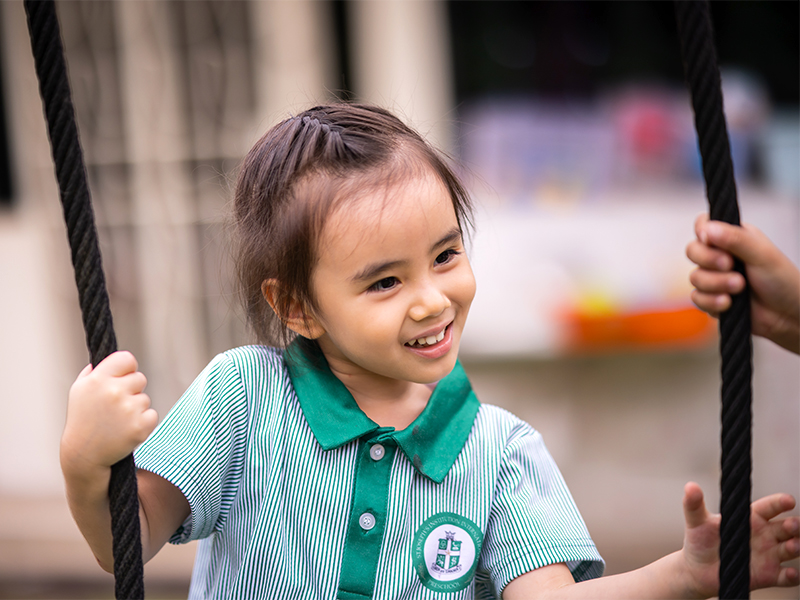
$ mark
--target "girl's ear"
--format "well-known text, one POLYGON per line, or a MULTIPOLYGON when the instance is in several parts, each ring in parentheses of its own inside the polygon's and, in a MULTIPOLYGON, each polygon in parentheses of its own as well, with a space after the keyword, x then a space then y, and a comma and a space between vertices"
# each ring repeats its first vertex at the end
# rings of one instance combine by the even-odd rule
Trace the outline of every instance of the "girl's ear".
POLYGON ((277 299, 279 295, 280 283, 274 279, 270 279, 263 282, 261 288, 264 298, 281 321, 285 325, 292 331, 308 339, 316 339, 322 336, 326 332, 319 321, 306 311, 301 303, 293 297, 290 302, 289 310, 283 315, 278 304, 277 299))

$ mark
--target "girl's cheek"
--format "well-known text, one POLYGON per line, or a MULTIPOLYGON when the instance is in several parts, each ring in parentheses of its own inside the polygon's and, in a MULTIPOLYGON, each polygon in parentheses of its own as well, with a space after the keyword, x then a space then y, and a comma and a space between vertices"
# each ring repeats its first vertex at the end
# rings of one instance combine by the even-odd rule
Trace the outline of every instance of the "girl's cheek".
POLYGON ((461 276, 461 282, 463 302, 466 306, 469 306, 474 298, 476 292, 477 286, 476 280, 470 266, 467 264, 461 276))

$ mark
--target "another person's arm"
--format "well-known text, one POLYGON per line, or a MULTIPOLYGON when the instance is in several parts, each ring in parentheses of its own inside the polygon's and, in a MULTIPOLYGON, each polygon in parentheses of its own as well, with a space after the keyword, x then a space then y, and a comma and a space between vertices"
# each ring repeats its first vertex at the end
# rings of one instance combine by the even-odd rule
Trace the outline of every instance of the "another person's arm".
MULTIPOLYGON (((113 571, 111 524, 108 496, 108 487, 112 465, 129 455, 154 430, 158 417, 150 405, 150 399, 144 392, 146 378, 138 370, 136 359, 129 352, 116 352, 93 368, 89 365, 81 372, 70 390, 66 425, 62 436, 60 454, 68 501, 73 517, 101 566, 109 572, 113 571)), ((180 490, 159 476, 139 470, 138 479, 143 555, 145 562, 154 556, 189 514, 189 505, 180 490)))
POLYGON ((714 316, 729 309, 732 295, 742 291, 745 283, 741 275, 732 270, 734 255, 743 261, 750 286, 752 328, 753 334, 764 337, 795 353, 800 354, 800 270, 763 233, 753 226, 744 224, 740 227, 717 221, 710 221, 707 215, 700 215, 695 224, 697 239, 688 244, 686 251, 687 257, 699 267, 691 273, 690 280, 695 287, 692 293, 692 300, 701 309, 714 316))

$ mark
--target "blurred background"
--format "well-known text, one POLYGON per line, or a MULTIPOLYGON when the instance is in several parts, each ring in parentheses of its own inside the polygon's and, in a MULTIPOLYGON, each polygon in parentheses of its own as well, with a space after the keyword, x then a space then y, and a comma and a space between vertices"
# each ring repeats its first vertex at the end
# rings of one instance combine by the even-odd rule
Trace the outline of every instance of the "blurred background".
MULTIPOLYGON (((311 105, 339 98, 372 101, 396 112, 454 158, 479 207, 470 251, 479 287, 463 343, 463 362, 482 401, 506 406, 542 432, 612 573, 642 565, 682 545, 682 485, 691 479, 703 485, 711 509, 719 505, 719 385, 716 323, 691 307, 684 245, 693 237, 693 219, 707 208, 688 95, 685 89, 671 2, 538 2, 399 0, 120 2, 78 0, 57 3, 95 208, 119 345, 134 352, 149 380, 148 391, 162 416, 215 353, 251 341, 235 302, 226 239, 226 208, 239 159, 270 125, 311 105)), ((22 2, 0 1, 0 380, 3 384, 0 450, 0 598, 112 598, 114 582, 95 563, 67 510, 57 456, 69 385, 88 360, 22 2)), ((743 219, 760 227, 797 263, 800 238, 799 2, 712 2, 727 117, 743 219)), ((755 339, 753 496, 785 491, 800 497, 800 358, 755 339)), ((194 551, 191 546, 166 548, 145 568, 148 598, 186 596, 194 551)), ((796 589, 762 591, 757 598, 799 598, 796 589)))

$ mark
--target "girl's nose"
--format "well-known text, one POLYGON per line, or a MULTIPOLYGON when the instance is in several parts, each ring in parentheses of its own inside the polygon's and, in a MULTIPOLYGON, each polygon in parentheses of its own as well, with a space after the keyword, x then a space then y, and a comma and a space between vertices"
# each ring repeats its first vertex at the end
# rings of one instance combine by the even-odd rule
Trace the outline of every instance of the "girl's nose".
POLYGON ((435 286, 429 284, 421 286, 408 315, 415 321, 421 321, 427 318, 437 316, 452 305, 448 296, 435 286))

